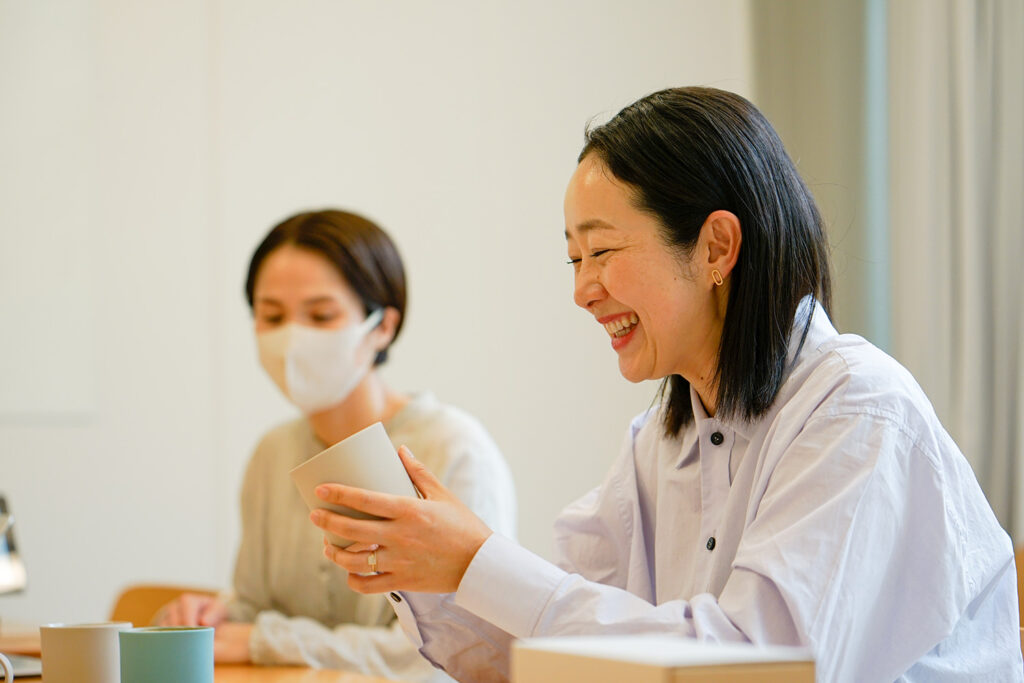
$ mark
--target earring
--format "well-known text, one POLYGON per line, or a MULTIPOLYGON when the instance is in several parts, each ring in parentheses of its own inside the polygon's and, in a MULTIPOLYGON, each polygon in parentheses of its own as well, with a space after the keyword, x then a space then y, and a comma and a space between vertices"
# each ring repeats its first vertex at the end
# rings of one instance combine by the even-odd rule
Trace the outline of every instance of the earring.
POLYGON ((714 282, 716 286, 721 286, 724 282, 722 275, 718 269, 713 269, 711 274, 714 282))

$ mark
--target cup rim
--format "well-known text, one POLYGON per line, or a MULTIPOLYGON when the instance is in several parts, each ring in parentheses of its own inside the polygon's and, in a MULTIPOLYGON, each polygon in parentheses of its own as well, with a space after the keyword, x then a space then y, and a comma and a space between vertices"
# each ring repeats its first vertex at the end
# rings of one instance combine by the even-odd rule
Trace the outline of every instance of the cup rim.
POLYGON ((121 632, 124 634, 139 634, 162 633, 184 633, 195 632, 214 631, 214 628, 209 626, 144 626, 142 627, 134 627, 121 632))
MULTIPOLYGON (((329 454, 337 453, 336 448, 351 441, 355 441, 357 437, 365 433, 378 428, 383 432, 390 445, 390 438, 381 421, 377 421, 352 434, 344 439, 323 449, 323 450, 289 470, 289 474, 293 475, 297 472, 304 469, 309 465, 315 461, 326 460, 329 454)), ((394 450, 393 443, 391 448, 394 450)))
POLYGON ((98 630, 103 629, 119 629, 124 627, 133 628, 133 623, 125 621, 109 621, 107 622, 73 623, 56 622, 40 625, 40 630, 44 629, 59 630, 82 629, 98 630))

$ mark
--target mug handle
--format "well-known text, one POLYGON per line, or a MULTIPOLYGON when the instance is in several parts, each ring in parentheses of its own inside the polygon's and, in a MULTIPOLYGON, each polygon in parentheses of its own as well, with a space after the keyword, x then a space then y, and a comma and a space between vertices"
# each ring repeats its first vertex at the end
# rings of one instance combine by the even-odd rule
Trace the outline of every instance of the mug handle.
POLYGON ((0 652, 0 667, 2 667, 5 675, 5 683, 12 683, 14 676, 13 667, 10 661, 0 652))

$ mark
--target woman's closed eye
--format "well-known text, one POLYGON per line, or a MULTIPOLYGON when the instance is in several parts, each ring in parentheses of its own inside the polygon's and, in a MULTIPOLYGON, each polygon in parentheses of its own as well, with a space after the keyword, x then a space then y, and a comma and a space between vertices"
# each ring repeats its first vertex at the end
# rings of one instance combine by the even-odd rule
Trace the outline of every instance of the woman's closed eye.
POLYGON ((315 313, 311 315, 311 319, 314 323, 319 324, 324 324, 332 322, 336 320, 339 314, 332 312, 330 313, 315 313))
MULTIPOLYGON (((611 251, 611 249, 600 249, 592 252, 590 255, 591 258, 597 258, 611 251)), ((570 257, 566 263, 572 265, 576 265, 582 262, 582 257, 570 257)))
POLYGON ((263 324, 272 325, 278 325, 282 323, 284 318, 283 314, 265 314, 258 317, 263 324))

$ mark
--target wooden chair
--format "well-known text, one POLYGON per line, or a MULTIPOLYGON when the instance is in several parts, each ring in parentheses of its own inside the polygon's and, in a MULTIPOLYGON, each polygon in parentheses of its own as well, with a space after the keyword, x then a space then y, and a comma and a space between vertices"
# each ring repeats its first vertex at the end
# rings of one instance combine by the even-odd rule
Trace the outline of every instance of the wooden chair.
POLYGON ((1015 549, 1015 560, 1017 579, 1018 599, 1020 614, 1021 638, 1022 652, 1024 652, 1024 545, 1015 549))
POLYGON ((158 611, 169 602, 175 599, 184 593, 193 593, 205 595, 216 595, 217 591, 201 588, 182 586, 139 584, 124 589, 118 597, 111 612, 110 621, 129 621, 135 626, 146 626, 151 624, 158 611))
POLYGON ((1024 627, 1024 545, 1015 550, 1015 560, 1018 589, 1018 598, 1021 622, 1020 626, 1024 627))

